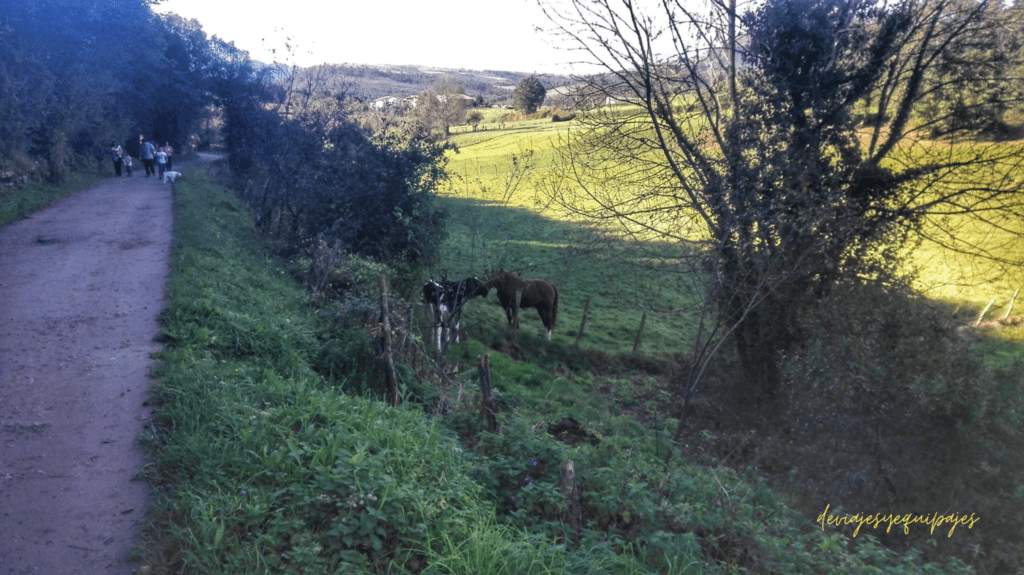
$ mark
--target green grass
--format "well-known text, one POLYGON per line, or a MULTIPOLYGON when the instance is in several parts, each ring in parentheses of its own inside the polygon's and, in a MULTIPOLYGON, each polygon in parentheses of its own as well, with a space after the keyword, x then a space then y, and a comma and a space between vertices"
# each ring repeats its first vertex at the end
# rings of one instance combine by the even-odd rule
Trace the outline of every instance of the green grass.
MULTIPOLYGON (((350 352, 372 362, 363 328, 339 328, 263 250, 243 208, 228 191, 196 174, 176 187, 175 238, 167 306, 162 318, 164 343, 153 393, 160 410, 147 439, 157 461, 150 474, 157 493, 151 539, 140 555, 159 573, 391 573, 454 574, 723 573, 746 569, 791 573, 910 573, 941 572, 938 568, 886 550, 864 536, 856 551, 847 551, 845 536, 819 531, 787 507, 760 482, 721 468, 698 468, 679 463, 664 467, 665 442, 627 416, 619 415, 591 391, 587 372, 571 368, 574 351, 564 338, 549 344, 535 334, 517 333, 517 345, 549 348, 551 367, 515 360, 474 341, 452 348, 451 361, 470 364, 481 353, 489 353, 501 410, 502 434, 478 433, 474 369, 460 370, 453 414, 434 417, 410 400, 398 408, 344 390, 380 388, 370 369, 326 376, 321 364, 324 347, 344 337, 354 341, 350 352), (560 467, 569 458, 575 462, 588 522, 581 534, 569 531, 559 484, 560 467), (568 412, 578 415, 603 441, 566 446, 543 432, 545 423, 568 412), (457 438, 476 437, 472 451, 457 438)), ((546 241, 538 241, 517 257, 527 258, 546 241)))
MULTIPOLYGON (((265 254, 247 219, 247 211, 226 191, 197 176, 177 185, 173 269, 161 336, 167 347, 161 354, 154 394, 160 403, 159 417, 148 440, 158 458, 154 482, 162 486, 153 540, 142 555, 162 572, 257 573, 401 572, 474 573, 497 566, 515 573, 648 572, 639 558, 594 544, 590 552, 580 553, 555 540, 496 523, 493 501, 483 494, 485 487, 470 473, 481 461, 462 449, 440 420, 430 417, 412 403, 396 410, 372 398, 344 394, 350 382, 325 377, 314 369, 326 339, 339 333, 309 302, 308 294, 265 254)), ((357 328, 349 337, 366 339, 366 333, 357 328)))
MULTIPOLYGON (((583 222, 573 221, 553 207, 547 194, 552 178, 560 178, 557 160, 575 122, 556 123, 546 119, 498 122, 501 111, 492 111, 486 131, 457 130, 452 140, 460 148, 448 164, 454 176, 444 196, 452 216, 441 266, 462 275, 481 275, 483 267, 521 270, 527 275, 549 279, 560 286, 564 299, 555 337, 574 338, 587 297, 592 299, 584 341, 613 352, 631 349, 643 313, 648 313, 643 350, 656 353, 681 351, 679 343, 691 341, 697 314, 693 287, 686 278, 670 279, 679 275, 673 266, 639 266, 645 254, 630 255, 627 248, 609 240, 601 240, 583 222), (521 180, 511 175, 521 171, 521 180)), ((926 296, 949 304, 971 322, 991 300, 995 302, 986 319, 1002 316, 1016 290, 1024 291, 1024 269, 962 254, 926 241, 908 259, 908 269, 914 269, 918 289, 926 296)), ((1024 219, 1011 214, 996 222, 999 226, 982 226, 958 215, 946 219, 961 246, 979 246, 998 258, 1019 259, 1024 245, 1014 234, 1024 235, 1024 219)), ((989 332, 989 340, 977 349, 999 367, 1024 359, 1024 328, 1010 326, 989 332)), ((1004 187, 1021 178, 1018 167, 1004 165, 998 170, 974 170, 951 185, 1004 187)), ((973 147, 961 143, 948 151, 943 143, 922 142, 905 161, 926 161, 929 154, 972 154, 973 147)), ((992 154, 1020 149, 1024 142, 980 144, 992 154)), ((500 310, 488 310, 486 316, 472 308, 467 315, 471 323, 500 319, 500 310)), ((1024 294, 1017 298, 1014 315, 1024 314, 1024 294)))
POLYGON ((477 498, 478 487, 465 476, 462 451, 447 432, 416 409, 390 409, 376 400, 346 395, 313 369, 321 343, 317 332, 331 332, 309 303, 309 296, 263 254, 245 210, 228 192, 199 177, 177 186, 173 270, 161 337, 167 344, 157 371, 159 382, 153 391, 161 405, 158 422, 150 439, 158 454, 159 482, 174 486, 161 497, 163 545, 180 550, 175 557, 160 559, 158 544, 150 548, 150 561, 204 573, 249 573, 332 572, 340 565, 384 571, 421 560, 432 540, 446 537, 461 541, 468 533, 487 529, 488 510, 477 498))
MULTIPOLYGON (((575 343, 588 298, 591 302, 580 346, 612 352, 632 351, 643 316, 647 316, 640 350, 651 353, 678 353, 680 340, 692 336, 698 319, 691 277, 670 266, 641 265, 637 255, 624 245, 607 239, 588 228, 542 216, 522 208, 502 207, 476 200, 445 198, 442 203, 450 214, 448 228, 449 238, 442 253, 440 267, 447 269, 450 278, 482 275, 485 268, 515 270, 525 277, 544 278, 556 284, 559 290, 559 313, 553 339, 564 344, 575 343)), ((472 335, 506 324, 505 315, 495 295, 486 300, 470 302, 465 308, 463 326, 472 335)), ((540 334, 542 325, 534 309, 524 309, 520 315, 520 330, 540 334)))
MULTIPOLYGON (((952 159, 974 157, 1007 157, 994 166, 981 166, 965 174, 957 174, 937 186, 982 190, 975 202, 972 195, 959 199, 959 203, 973 205, 985 220, 956 215, 942 218, 942 232, 937 224, 928 227, 928 234, 954 249, 926 241, 913 253, 909 264, 915 268, 918 289, 928 297, 945 302, 961 313, 966 323, 973 322, 991 301, 992 305, 984 319, 993 320, 1010 310, 1010 301, 1018 290, 1024 292, 1024 268, 1004 262, 1019 261, 1024 251, 1024 217, 1005 200, 986 199, 984 190, 1009 189, 1022 178, 1021 170, 1013 158, 1024 146, 1023 141, 1000 143, 964 143, 951 146, 947 149, 938 147, 918 149, 913 159, 924 164, 930 155, 949 154, 952 159), (989 254, 985 259, 969 255, 979 251, 989 254)), ((1007 366, 1024 359, 1024 328, 1007 326, 996 330, 989 330, 987 339, 977 349, 992 366, 1007 366)), ((1024 301, 1018 298, 1012 313, 1017 316, 1024 314, 1024 301)), ((927 200, 929 196, 926 192, 921 200, 927 200)))
POLYGON ((0 190, 0 227, 25 217, 49 206, 60 199, 73 194, 104 178, 113 175, 102 171, 90 170, 83 170, 76 172, 72 172, 64 183, 59 185, 51 185, 32 182, 17 190, 0 190))
MULTIPOLYGON (((553 337, 563 343, 575 342, 587 300, 591 301, 581 346, 613 352, 632 352, 643 317, 647 315, 640 350, 652 353, 679 353, 679 341, 691 341, 699 318, 694 280, 672 260, 659 265, 626 243, 615 240, 589 225, 561 217, 542 189, 551 174, 560 147, 566 144, 566 132, 573 124, 545 119, 500 124, 485 131, 459 133, 453 139, 460 151, 451 156, 449 168, 454 174, 450 186, 443 194, 442 204, 449 212, 448 234, 438 268, 447 270, 450 278, 484 274, 484 268, 518 271, 522 276, 544 278, 558 285, 560 296, 558 324, 553 337)), ((504 321, 504 314, 493 295, 486 303, 474 302, 466 307, 464 324, 471 335, 504 321)), ((534 310, 525 310, 520 317, 521 330, 541 331, 540 321, 534 310)))

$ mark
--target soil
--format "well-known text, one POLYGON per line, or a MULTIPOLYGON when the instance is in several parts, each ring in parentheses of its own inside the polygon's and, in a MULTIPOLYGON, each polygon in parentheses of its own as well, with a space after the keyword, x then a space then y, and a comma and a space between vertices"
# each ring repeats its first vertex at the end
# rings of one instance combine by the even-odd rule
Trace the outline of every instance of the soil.
POLYGON ((153 412, 147 403, 152 354, 160 349, 154 341, 163 304, 172 236, 172 185, 144 176, 141 165, 133 177, 107 178, 37 214, 0 229, 0 574, 130 574, 136 570, 131 558, 146 519, 149 487, 142 474, 146 454, 139 441, 153 412))

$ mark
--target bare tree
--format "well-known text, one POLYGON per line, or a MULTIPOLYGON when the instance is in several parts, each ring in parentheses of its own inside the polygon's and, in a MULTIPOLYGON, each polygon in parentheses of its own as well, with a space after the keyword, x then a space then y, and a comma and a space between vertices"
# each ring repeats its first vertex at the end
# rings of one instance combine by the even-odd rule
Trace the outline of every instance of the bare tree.
POLYGON ((450 133, 451 126, 462 123, 466 115, 467 101, 462 84, 446 75, 442 75, 436 80, 431 88, 419 95, 415 112, 419 125, 428 131, 435 130, 447 137, 450 133))
MULTIPOLYGON (((825 295, 838 281, 879 281, 898 274, 908 250, 919 241, 935 241, 957 251, 990 258, 1007 266, 1020 265, 1024 249, 992 248, 972 239, 992 233, 1019 247, 1023 183, 1010 176, 1024 164, 1022 147, 982 142, 972 138, 930 140, 923 105, 956 101, 939 94, 972 86, 971 76, 953 84, 937 73, 941 62, 971 60, 983 66, 985 54, 971 48, 995 26, 990 3, 983 0, 929 0, 887 6, 861 0, 772 0, 742 12, 735 0, 711 0, 700 13, 681 0, 654 0, 644 9, 634 0, 572 0, 565 4, 541 4, 561 35, 567 36, 590 62, 601 64, 605 73, 578 79, 589 95, 599 94, 615 105, 593 108, 578 116, 586 129, 577 132, 564 158, 571 183, 557 188, 554 199, 576 215, 616 224, 623 234, 687 259, 709 279, 706 302, 717 305, 724 331, 732 334, 751 398, 772 399, 780 387, 779 356, 800 338, 799 313, 805 304, 825 295), (976 232, 969 238, 957 232, 966 220, 976 232)), ((995 71, 983 78, 987 86, 1013 83, 1012 78, 995 71)), ((958 133, 971 135, 973 126, 963 124, 958 133)))
POLYGON ((367 126, 372 130, 374 134, 382 138, 385 138, 400 132, 403 126, 406 112, 406 108, 403 102, 399 101, 384 101, 379 103, 375 103, 369 106, 364 115, 367 126))

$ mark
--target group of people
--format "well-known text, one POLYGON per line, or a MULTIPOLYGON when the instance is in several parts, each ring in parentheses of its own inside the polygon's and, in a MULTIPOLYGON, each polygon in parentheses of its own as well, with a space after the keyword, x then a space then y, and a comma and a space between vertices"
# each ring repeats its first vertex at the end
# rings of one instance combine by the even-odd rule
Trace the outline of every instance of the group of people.
MULTIPOLYGON (((139 156, 143 163, 147 177, 154 175, 162 179, 165 172, 172 169, 173 148, 168 141, 162 146, 157 146, 140 136, 140 151, 139 156)), ((120 177, 122 173, 122 167, 126 168, 126 176, 132 176, 132 158, 130 154, 126 153, 118 143, 111 142, 111 156, 116 176, 120 177)))

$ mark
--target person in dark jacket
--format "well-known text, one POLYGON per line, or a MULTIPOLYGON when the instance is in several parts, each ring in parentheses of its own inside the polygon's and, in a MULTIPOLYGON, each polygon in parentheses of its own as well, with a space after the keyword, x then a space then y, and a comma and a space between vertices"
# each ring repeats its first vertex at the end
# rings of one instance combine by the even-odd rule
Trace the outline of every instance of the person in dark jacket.
POLYGON ((155 174, 154 160, 155 148, 153 144, 142 138, 140 157, 144 164, 146 175, 148 177, 155 174))

